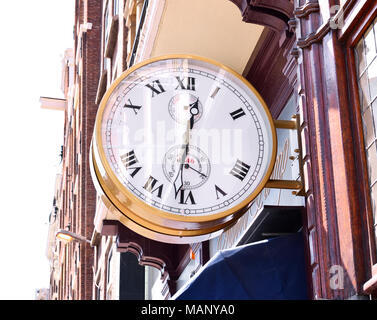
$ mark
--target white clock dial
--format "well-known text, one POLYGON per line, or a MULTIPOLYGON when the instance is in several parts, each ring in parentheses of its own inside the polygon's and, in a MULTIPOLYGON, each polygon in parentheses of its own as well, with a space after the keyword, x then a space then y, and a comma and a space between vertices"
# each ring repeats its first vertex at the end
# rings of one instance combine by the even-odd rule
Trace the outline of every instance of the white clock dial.
POLYGON ((211 165, 208 156, 201 150, 197 147, 192 145, 177 145, 168 150, 163 161, 163 168, 166 179, 172 184, 173 184, 175 193, 177 193, 181 190, 192 190, 200 187, 210 178, 211 165))
POLYGON ((124 189, 151 207, 168 214, 194 217, 215 215, 232 209, 252 199, 259 192, 272 169, 276 144, 270 115, 260 98, 241 77, 217 65, 193 58, 175 58, 158 60, 138 68, 117 84, 108 99, 102 115, 100 137, 104 154, 109 166, 124 189))

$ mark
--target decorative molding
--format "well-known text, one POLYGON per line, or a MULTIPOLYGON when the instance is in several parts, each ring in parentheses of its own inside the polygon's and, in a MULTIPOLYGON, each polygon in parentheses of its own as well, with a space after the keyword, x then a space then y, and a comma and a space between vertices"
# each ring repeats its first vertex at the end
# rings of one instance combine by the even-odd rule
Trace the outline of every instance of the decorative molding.
POLYGON ((293 16, 293 10, 294 8, 292 2, 288 0, 229 0, 237 6, 241 12, 244 21, 250 23, 258 24, 269 28, 277 32, 280 32, 288 29, 288 22, 293 16))
POLYGON ((299 7, 293 11, 295 17, 300 19, 303 18, 304 18, 311 14, 311 13, 320 12, 320 7, 318 2, 316 1, 314 2, 309 2, 304 5, 300 7, 299 7))
POLYGON ((291 53, 292 56, 296 58, 294 59, 298 59, 299 58, 300 52, 298 48, 297 47, 293 47, 295 48, 292 48, 291 53))
POLYGON ((297 20, 295 18, 291 18, 288 22, 288 31, 292 33, 295 33, 297 25, 297 20))
POLYGON ((136 256, 138 260, 140 265, 145 266, 149 266, 157 268, 161 272, 162 276, 165 272, 166 265, 164 261, 161 259, 155 257, 149 256, 145 256, 142 247, 136 243, 131 241, 127 243, 119 243, 117 240, 117 248, 118 252, 128 252, 132 253, 136 256))
POLYGON ((272 30, 266 29, 256 48, 257 54, 252 55, 252 61, 249 69, 243 74, 254 86, 262 96, 269 107, 273 117, 277 117, 280 113, 282 108, 293 93, 296 80, 296 74, 297 62, 295 58, 291 53, 295 44, 295 37, 291 34, 287 34, 287 32, 277 33, 272 30))
MULTIPOLYGON (((295 15, 298 24, 296 31, 298 40, 297 47, 304 50, 295 50, 295 54, 300 54, 303 58, 298 60, 298 79, 297 90, 302 117, 302 138, 305 145, 306 156, 305 161, 306 168, 305 173, 307 184, 307 228, 306 235, 310 250, 310 262, 307 267, 312 281, 312 294, 315 299, 347 299, 353 296, 362 294, 366 260, 364 249, 365 228, 363 224, 363 204, 361 192, 364 180, 360 172, 357 155, 360 145, 357 140, 358 129, 352 116, 352 110, 356 104, 350 100, 350 93, 359 91, 356 85, 353 89, 350 74, 353 68, 347 67, 347 63, 344 43, 339 40, 339 30, 331 29, 338 16, 334 15, 324 20, 324 13, 331 13, 330 2, 323 2, 320 9, 312 2, 295 10, 295 15), (344 288, 334 291, 329 280, 329 266, 340 265, 344 270, 344 288)), ((373 280, 369 284, 369 288, 373 287, 373 280)))
POLYGON ((134 254, 137 258, 141 266, 149 266, 157 268, 161 273, 161 280, 165 281, 166 280, 170 289, 170 294, 173 295, 176 287, 175 282, 189 262, 189 255, 190 245, 179 245, 160 242, 148 239, 134 232, 127 228, 118 221, 112 220, 104 220, 101 232, 102 235, 111 236, 116 236, 117 238, 116 244, 118 252, 129 252, 134 254))
POLYGON ((294 7, 292 2, 288 0, 250 0, 250 4, 256 7, 260 7, 272 10, 274 10, 283 14, 289 18, 292 14, 294 7))
POLYGON ((298 47, 302 49, 309 47, 314 43, 322 41, 322 40, 331 29, 330 26, 330 19, 329 21, 321 25, 315 32, 311 33, 305 37, 303 38, 298 39, 297 44, 298 47))
POLYGON ((280 18, 273 15, 269 12, 267 13, 254 7, 247 7, 243 13, 243 21, 250 23, 261 25, 269 28, 277 32, 280 32, 288 28, 287 22, 280 18))

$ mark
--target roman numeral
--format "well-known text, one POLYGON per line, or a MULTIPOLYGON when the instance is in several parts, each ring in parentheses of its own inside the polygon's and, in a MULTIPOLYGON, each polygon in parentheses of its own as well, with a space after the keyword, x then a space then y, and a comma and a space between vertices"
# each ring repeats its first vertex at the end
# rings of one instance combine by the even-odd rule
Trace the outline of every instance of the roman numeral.
POLYGON ((217 199, 221 198, 219 196, 219 192, 222 196, 226 196, 228 194, 225 192, 216 185, 215 186, 216 195, 217 199))
POLYGON ((212 96, 210 96, 213 100, 215 97, 218 93, 220 89, 220 87, 217 87, 211 95, 212 96))
POLYGON ((133 110, 137 116, 138 109, 139 110, 140 110, 142 106, 137 105, 133 105, 130 99, 128 99, 128 103, 130 104, 126 104, 125 103, 124 108, 129 108, 133 109, 133 110))
POLYGON ((156 80, 151 83, 152 84, 148 84, 145 86, 152 90, 152 97, 154 97, 157 93, 157 95, 162 93, 166 91, 165 90, 161 84, 159 80, 156 80))
POLYGON ((137 163, 138 163, 134 150, 131 150, 131 151, 125 154, 120 156, 122 162, 125 166, 128 171, 131 171, 130 174, 132 178, 139 172, 142 167, 136 167, 132 168, 130 167, 137 163))
POLYGON ((158 187, 155 188, 156 183, 157 185, 158 180, 151 176, 150 176, 147 181, 143 188, 147 191, 151 193, 153 193, 157 191, 157 197, 161 198, 163 188, 163 184, 162 184, 158 187))
POLYGON ((239 109, 234 111, 230 113, 230 114, 233 119, 234 120, 235 120, 245 115, 246 115, 243 109, 241 108, 239 109))
POLYGON ((191 77, 183 77, 185 78, 176 77, 177 82, 178 80, 178 85, 175 89, 176 91, 179 87, 180 88, 184 90, 191 90, 195 91, 195 78, 191 77))
POLYGON ((196 203, 193 196, 192 192, 190 190, 187 196, 185 196, 185 191, 186 190, 182 189, 180 191, 180 199, 179 203, 182 204, 187 204, 188 200, 190 200, 191 204, 193 205, 197 204, 196 203))
POLYGON ((250 168, 250 166, 243 162, 239 160, 237 160, 236 164, 230 172, 230 174, 231 174, 242 181, 246 176, 250 168))

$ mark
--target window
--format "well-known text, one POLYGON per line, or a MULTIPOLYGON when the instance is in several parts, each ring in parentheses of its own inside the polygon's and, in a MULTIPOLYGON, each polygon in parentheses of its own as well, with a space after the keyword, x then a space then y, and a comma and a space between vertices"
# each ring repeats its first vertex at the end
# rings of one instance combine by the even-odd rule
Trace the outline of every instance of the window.
POLYGON ((108 257, 107 266, 107 284, 109 284, 111 280, 111 275, 112 269, 111 271, 112 256, 112 252, 111 250, 108 257))
POLYGON ((113 16, 115 16, 119 14, 119 0, 113 0, 113 16))
POLYGON ((109 6, 107 6, 105 11, 104 18, 104 38, 105 48, 108 40, 110 28, 109 10, 109 6))
POLYGON ((101 289, 100 287, 96 285, 95 294, 95 299, 97 300, 101 300, 101 289))
POLYGON ((354 50, 355 54, 356 72, 359 91, 360 111, 363 127, 364 145, 366 158, 370 192, 371 205, 373 216, 373 221, 374 237, 377 233, 377 18, 362 36, 354 50))
POLYGON ((357 276, 364 293, 375 296, 377 292, 377 253, 376 246, 377 224, 377 17, 377 2, 368 2, 360 5, 359 17, 346 13, 342 33, 341 40, 345 41, 347 54, 346 59, 348 67, 348 84, 351 102, 350 106, 356 164, 357 190, 359 194, 357 206, 359 210, 358 216, 354 216, 360 221, 355 221, 363 233, 356 236, 362 244, 360 252, 354 253, 361 258, 360 265, 365 272, 357 276))

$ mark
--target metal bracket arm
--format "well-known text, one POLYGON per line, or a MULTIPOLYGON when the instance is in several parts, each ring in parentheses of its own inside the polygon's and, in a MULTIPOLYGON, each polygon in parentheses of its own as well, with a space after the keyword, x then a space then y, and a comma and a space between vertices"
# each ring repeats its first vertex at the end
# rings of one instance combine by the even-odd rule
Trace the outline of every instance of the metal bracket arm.
POLYGON ((278 129, 297 130, 298 148, 294 151, 298 153, 299 168, 300 174, 300 181, 294 180, 276 180, 272 179, 268 180, 265 186, 266 188, 279 189, 292 189, 294 194, 298 196, 305 196, 304 186, 305 186, 304 180, 303 169, 302 144, 301 137, 300 118, 298 114, 293 116, 293 120, 274 120, 275 127, 278 129))

